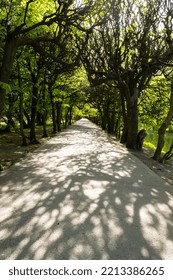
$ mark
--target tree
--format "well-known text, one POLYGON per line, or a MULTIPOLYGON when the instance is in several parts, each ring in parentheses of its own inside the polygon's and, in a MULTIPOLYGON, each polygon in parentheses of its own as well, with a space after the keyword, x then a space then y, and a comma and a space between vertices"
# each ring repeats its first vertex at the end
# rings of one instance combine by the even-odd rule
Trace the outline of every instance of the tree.
POLYGON ((57 111, 58 131, 62 130, 61 129, 61 124, 64 123, 64 126, 71 125, 73 120, 75 116, 73 118, 73 112, 76 106, 82 110, 86 102, 85 93, 85 89, 88 85, 88 82, 85 71, 81 68, 79 68, 74 71, 71 71, 65 72, 58 76, 54 87, 53 94, 54 103, 55 103, 58 110, 57 111))
POLYGON ((170 88, 171 84, 170 79, 166 78, 163 74, 158 75, 153 77, 150 82, 148 86, 143 92, 143 93, 139 99, 139 115, 140 125, 144 125, 147 129, 147 130, 151 130, 153 131, 157 130, 165 118, 167 113, 167 109, 169 106, 170 92, 170 88))
POLYGON ((121 108, 121 101, 119 93, 117 87, 114 83, 110 82, 109 83, 100 85, 95 87, 91 87, 87 88, 86 92, 87 96, 87 102, 93 107, 97 109, 99 113, 100 118, 100 122, 102 129, 107 130, 109 134, 110 133, 115 133, 118 137, 119 135, 119 130, 122 111, 121 108))
POLYGON ((22 146, 26 146, 27 145, 27 141, 24 131, 24 121, 23 123, 24 117, 24 95, 22 87, 21 70, 20 64, 19 62, 19 58, 18 56, 17 63, 17 71, 18 83, 20 96, 19 115, 20 128, 20 132, 22 139, 22 146))
POLYGON ((105 25, 98 28, 88 35, 86 47, 83 52, 82 59, 88 74, 90 83, 94 86, 110 80, 116 81, 121 95, 123 117, 124 123, 124 130, 122 142, 125 142, 129 148, 135 148, 138 129, 138 101, 144 90, 148 85, 151 79, 156 73, 164 68, 164 63, 169 62, 173 59, 172 40, 170 33, 172 29, 172 13, 166 1, 153 0, 151 1, 114 1, 115 6, 112 6, 109 15, 109 19, 105 25))
MULTIPOLYGON (((161 156, 161 154, 164 144, 164 139, 166 130, 170 124, 172 119, 173 119, 173 80, 172 78, 171 85, 171 89, 169 105, 169 109, 166 116, 164 120, 159 128, 158 133, 158 140, 157 147, 154 154, 153 159, 157 161, 160 160, 161 156)), ((170 149, 172 152, 171 146, 170 149)))
MULTIPOLYGON (((1 27, 0 32, 3 33, 3 41, 0 46, 3 53, 1 57, 0 80, 0 116, 3 110, 6 87, 9 81, 13 64, 17 50, 22 46, 28 45, 34 47, 39 52, 53 58, 51 54, 44 51, 42 43, 52 43, 58 46, 62 45, 62 40, 66 40, 66 35, 71 27, 76 28, 82 31, 85 31, 84 22, 89 14, 96 10, 98 8, 98 4, 91 1, 79 2, 72 0, 50 0, 41 1, 37 0, 18 0, 12 1, 2 1, 1 5, 0 22, 1 27)), ((64 59, 54 57, 55 61, 67 67, 70 64, 64 59)), ((77 61, 74 62, 73 55, 71 64, 77 64, 79 58, 77 55, 77 61)), ((88 29, 95 27, 89 25, 88 29)))

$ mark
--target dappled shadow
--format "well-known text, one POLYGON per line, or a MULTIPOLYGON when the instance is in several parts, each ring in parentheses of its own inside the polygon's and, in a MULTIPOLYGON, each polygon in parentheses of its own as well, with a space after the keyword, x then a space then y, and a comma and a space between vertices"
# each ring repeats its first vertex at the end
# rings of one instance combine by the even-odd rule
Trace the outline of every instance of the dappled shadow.
POLYGON ((173 192, 171 186, 167 184, 118 144, 112 144, 103 131, 97 128, 88 121, 83 119, 35 151, 32 156, 21 161, 0 176, 0 218, 1 222, 0 239, 0 259, 173 259, 173 192))

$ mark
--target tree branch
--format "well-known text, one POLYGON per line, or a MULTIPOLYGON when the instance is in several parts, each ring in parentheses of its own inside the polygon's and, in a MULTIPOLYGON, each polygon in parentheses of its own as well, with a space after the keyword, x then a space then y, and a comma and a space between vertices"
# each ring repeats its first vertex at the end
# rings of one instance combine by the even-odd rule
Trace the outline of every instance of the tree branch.
POLYGON ((26 25, 26 20, 28 9, 30 4, 36 0, 29 0, 26 4, 25 12, 24 17, 24 25, 26 25))
POLYGON ((26 37, 21 45, 29 45, 33 47, 37 52, 43 56, 50 58, 54 61, 60 64, 65 67, 73 69, 76 67, 74 66, 79 66, 79 53, 76 57, 75 61, 71 63, 69 63, 59 58, 55 55, 51 54, 51 51, 47 52, 39 43, 44 42, 51 42, 55 43, 54 39, 50 39, 45 37, 40 37, 36 39, 27 38, 26 37))

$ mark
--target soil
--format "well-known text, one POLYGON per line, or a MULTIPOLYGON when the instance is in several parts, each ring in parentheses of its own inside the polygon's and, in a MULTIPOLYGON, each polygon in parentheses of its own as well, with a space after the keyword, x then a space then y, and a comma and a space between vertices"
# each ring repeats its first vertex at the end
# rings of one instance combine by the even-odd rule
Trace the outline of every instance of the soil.
POLYGON ((18 133, 12 132, 8 132, 10 133, 1 133, 0 136, 0 166, 1 164, 3 170, 8 168, 13 164, 16 162, 20 161, 20 159, 24 157, 29 153, 31 153, 41 145, 43 144, 53 136, 50 132, 50 134, 51 136, 47 138, 43 138, 41 137, 41 133, 38 134, 38 138, 39 144, 34 144, 25 146, 21 146, 21 137, 18 133))
MULTIPOLYGON (((51 133, 49 138, 41 138, 40 136, 39 140, 40 144, 30 145, 23 147, 20 145, 21 141, 20 136, 16 133, 10 133, 6 134, 0 134, 0 162, 2 165, 4 170, 8 168, 13 164, 18 161, 26 155, 26 154, 31 153, 41 145, 43 144, 53 136, 51 133)), ((144 148, 142 152, 133 151, 130 152, 139 159, 145 164, 152 170, 156 173, 163 179, 172 185, 173 185, 173 159, 171 159, 164 164, 157 162, 152 159, 153 154, 153 150, 152 149, 144 148)))

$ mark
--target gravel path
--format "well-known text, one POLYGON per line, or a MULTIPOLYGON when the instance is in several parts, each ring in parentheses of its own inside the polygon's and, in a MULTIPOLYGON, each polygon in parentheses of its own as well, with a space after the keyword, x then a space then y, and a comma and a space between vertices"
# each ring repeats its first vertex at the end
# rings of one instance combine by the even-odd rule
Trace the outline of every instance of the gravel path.
POLYGON ((84 118, 52 139, 33 153, 0 175, 0 259, 113 259, 173 259, 173 187, 164 181, 139 160, 118 144, 109 139, 104 132, 84 118))

